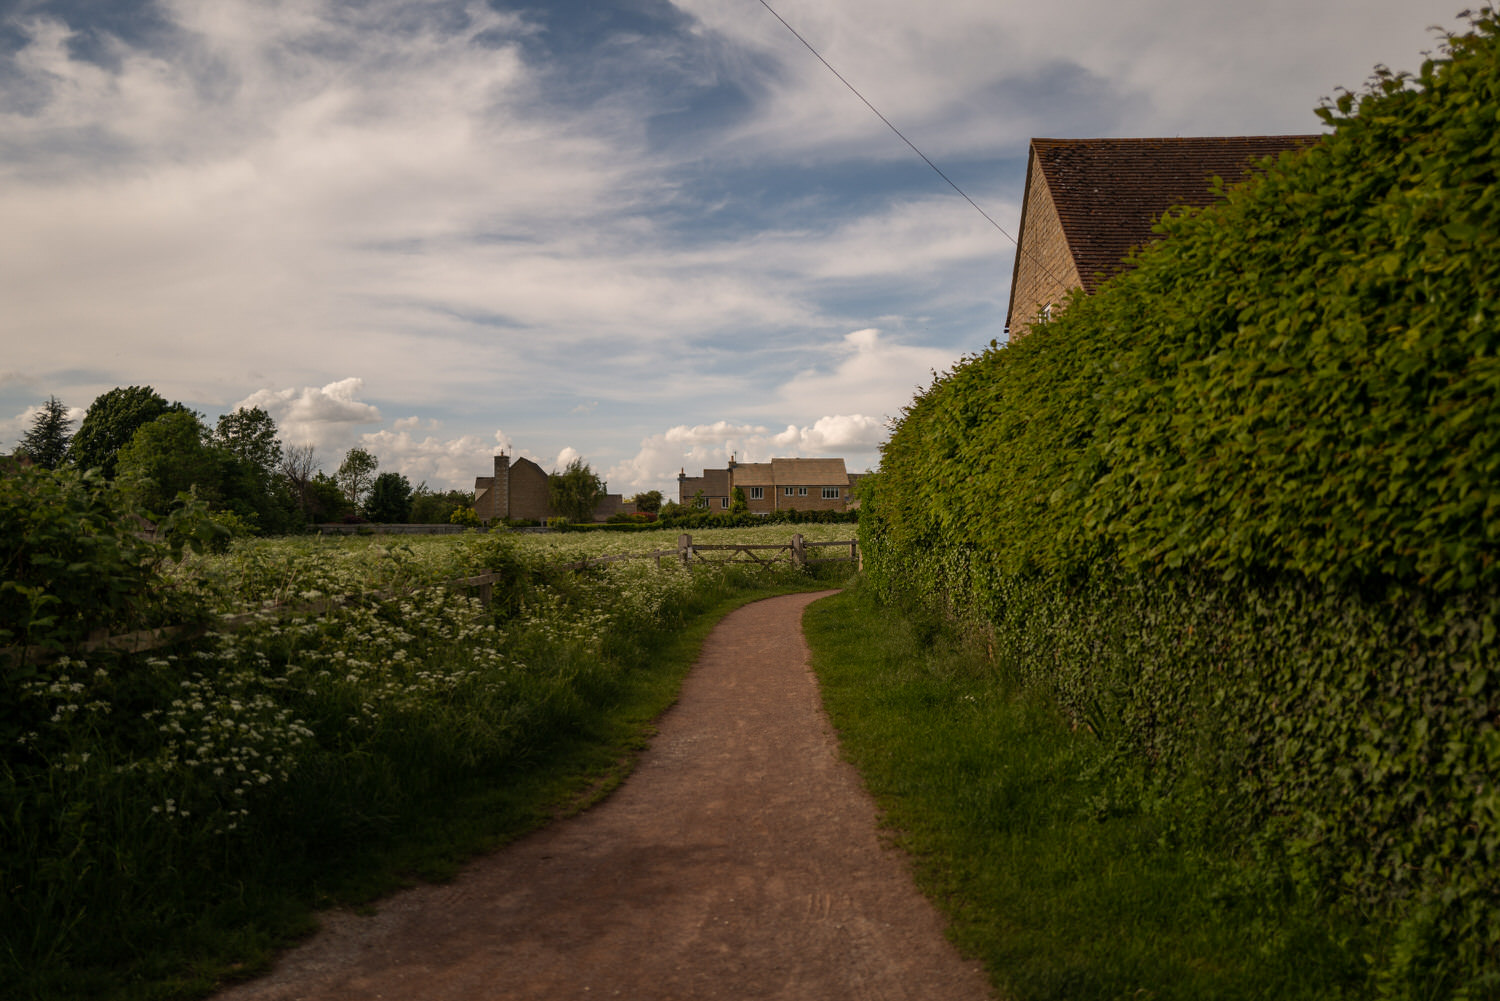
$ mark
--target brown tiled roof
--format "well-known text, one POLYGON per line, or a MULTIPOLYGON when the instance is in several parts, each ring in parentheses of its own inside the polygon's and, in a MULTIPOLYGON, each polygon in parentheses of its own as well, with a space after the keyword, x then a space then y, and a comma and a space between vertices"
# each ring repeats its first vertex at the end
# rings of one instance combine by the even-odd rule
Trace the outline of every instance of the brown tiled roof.
POLYGON ((775 484, 772 463, 744 463, 736 464, 733 471, 733 478, 736 486, 771 486, 775 484))
POLYGON ((816 486, 829 485, 848 486, 848 475, 843 458, 779 458, 772 458, 774 481, 777 485, 801 485, 816 486))
POLYGON ((1245 179, 1256 161, 1321 139, 1316 135, 1131 139, 1031 139, 1031 144, 1051 195, 1086 292, 1093 293, 1103 280, 1124 269, 1123 260, 1130 250, 1153 239, 1152 226, 1170 206, 1203 206, 1212 202, 1211 178, 1218 176, 1229 186, 1245 179))

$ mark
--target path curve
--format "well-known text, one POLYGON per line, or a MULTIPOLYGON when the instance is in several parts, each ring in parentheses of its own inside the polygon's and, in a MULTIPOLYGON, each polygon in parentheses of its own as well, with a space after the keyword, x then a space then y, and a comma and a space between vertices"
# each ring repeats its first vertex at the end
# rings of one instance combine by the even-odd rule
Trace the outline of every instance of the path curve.
POLYGON ((675 705, 629 779, 603 803, 471 863, 452 883, 408 889, 380 903, 374 916, 330 912, 318 934, 282 958, 267 976, 220 993, 218 1001, 364 1001, 378 998, 429 1001, 553 1001, 616 997, 647 1001, 782 999, 786 1001, 979 1001, 992 997, 979 964, 962 961, 942 933, 942 918, 915 888, 904 856, 881 843, 875 807, 852 767, 843 761, 821 703, 800 626, 802 610, 826 592, 768 599, 736 609, 713 630, 675 705))

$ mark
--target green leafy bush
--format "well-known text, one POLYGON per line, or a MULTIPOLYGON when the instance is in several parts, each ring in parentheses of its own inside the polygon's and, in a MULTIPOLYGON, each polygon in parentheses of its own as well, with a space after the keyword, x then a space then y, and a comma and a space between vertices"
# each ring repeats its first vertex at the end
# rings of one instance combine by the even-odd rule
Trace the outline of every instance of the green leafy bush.
MULTIPOLYGON (((135 514, 125 491, 106 482, 99 474, 66 468, 55 471, 34 467, 22 467, 0 476, 0 646, 35 646, 58 652, 97 633, 145 628, 187 615, 180 593, 168 585, 158 570, 169 548, 150 539, 150 525, 135 514)), ((168 527, 186 529, 186 515, 168 527)), ((178 547, 195 535, 178 536, 178 547)))
POLYGON ((890 599, 922 601, 966 622, 1022 682, 1050 690, 1077 723, 1116 745, 1123 768, 1170 792, 1209 837, 1225 839, 1311 892, 1385 921, 1392 946, 1371 965, 1384 996, 1490 996, 1500 989, 1500 812, 1500 668, 1494 654, 1500 579, 1500 55, 1496 13, 1486 10, 1413 78, 1381 71, 1367 93, 1344 95, 1320 112, 1335 131, 1200 210, 1170 213, 1132 268, 1019 342, 966 359, 905 408, 864 497, 861 532, 868 574, 890 599))

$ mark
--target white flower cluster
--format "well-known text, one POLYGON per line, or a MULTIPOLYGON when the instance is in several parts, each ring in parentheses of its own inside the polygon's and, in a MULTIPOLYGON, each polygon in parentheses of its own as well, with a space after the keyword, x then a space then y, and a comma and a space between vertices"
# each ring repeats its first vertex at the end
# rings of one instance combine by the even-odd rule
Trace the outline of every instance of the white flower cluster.
MULTIPOLYGON (((32 722, 17 743, 83 800, 110 781, 125 800, 150 804, 156 818, 216 834, 242 829, 259 801, 293 779, 300 763, 318 748, 357 746, 385 726, 444 727, 449 712, 477 717, 500 705, 517 670, 601 660, 610 633, 672 628, 681 623, 696 591, 725 587, 732 574, 774 579, 792 568, 634 560, 546 582, 545 574, 520 589, 496 588, 523 605, 511 615, 483 605, 473 593, 435 585, 510 565, 546 566, 612 553, 675 549, 678 532, 664 532, 416 537, 396 543, 368 538, 241 540, 221 556, 191 556, 172 570, 181 587, 199 589, 223 615, 257 614, 251 623, 196 639, 190 653, 125 659, 109 670, 72 658, 54 662, 47 678, 24 687, 32 722)), ((784 545, 797 530, 810 541, 850 538, 851 525, 774 526, 694 533, 694 543, 784 545)))
POLYGON ((348 607, 324 618, 300 620, 296 625, 303 683, 309 696, 336 698, 352 707, 346 721, 353 727, 371 727, 393 712, 417 712, 436 702, 449 702, 498 685, 505 669, 513 666, 505 654, 502 633, 488 618, 478 599, 442 588, 424 588, 397 599, 348 607))

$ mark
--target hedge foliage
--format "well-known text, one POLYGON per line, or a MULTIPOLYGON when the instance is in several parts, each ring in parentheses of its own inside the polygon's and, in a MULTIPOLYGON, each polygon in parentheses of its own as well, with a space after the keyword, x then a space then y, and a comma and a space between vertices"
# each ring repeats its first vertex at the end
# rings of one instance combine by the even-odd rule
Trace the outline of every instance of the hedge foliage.
POLYGON ((1024 682, 1049 687, 1077 722, 1116 742, 1134 771, 1172 790, 1210 826, 1312 891, 1378 915, 1389 925, 1390 954, 1372 959, 1371 978, 1385 996, 1500 996, 1500 669, 1494 654, 1500 579, 1500 55, 1495 11, 1484 10, 1413 77, 1380 70, 1369 88, 1319 109, 1332 132, 1310 148, 1285 156, 1205 209, 1170 212, 1157 229, 1163 235, 1093 297, 1073 296, 1060 318, 1009 346, 994 345, 940 377, 902 412, 863 500, 866 568, 879 586, 974 619, 1024 682))
POLYGON ((1411 78, 1386 73, 1362 100, 1347 94, 1321 112, 1336 131, 1202 210, 1171 214, 1157 227, 1164 235, 1100 296, 1075 298, 1056 322, 1006 348, 994 347, 942 378, 910 407, 886 456, 887 482, 912 474, 900 493, 915 505, 887 514, 901 529, 960 536, 1000 553, 1007 566, 1057 568, 1111 551, 1132 567, 1200 563, 1231 575, 1269 567, 1342 582, 1385 574, 1463 588, 1500 579, 1500 356, 1500 74, 1490 18, 1411 78))

